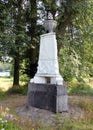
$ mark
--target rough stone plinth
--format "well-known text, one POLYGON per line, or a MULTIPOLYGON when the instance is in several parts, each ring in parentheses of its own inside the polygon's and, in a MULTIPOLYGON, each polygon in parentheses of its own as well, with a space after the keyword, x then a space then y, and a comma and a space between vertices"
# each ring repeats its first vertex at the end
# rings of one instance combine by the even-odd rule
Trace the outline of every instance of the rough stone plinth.
POLYGON ((44 109, 54 112, 64 112, 68 111, 67 100, 67 95, 65 82, 63 85, 47 84, 41 84, 29 83, 28 88, 27 99, 28 97, 27 102, 28 100, 28 106, 32 106, 38 108, 44 109))

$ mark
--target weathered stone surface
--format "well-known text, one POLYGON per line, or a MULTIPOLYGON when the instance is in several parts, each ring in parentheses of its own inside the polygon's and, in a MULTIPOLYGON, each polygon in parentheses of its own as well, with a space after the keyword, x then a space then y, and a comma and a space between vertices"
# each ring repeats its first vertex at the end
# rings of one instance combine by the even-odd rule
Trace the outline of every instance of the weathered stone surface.
POLYGON ((68 111, 67 100, 67 95, 66 88, 65 84, 61 85, 49 84, 41 84, 29 83, 28 88, 28 92, 27 96, 28 106, 32 106, 43 109, 49 110, 53 112, 59 112, 68 111))
MULTIPOLYGON (((52 32, 45 34, 41 35, 40 42, 40 46, 39 57, 37 71, 33 79, 31 79, 28 88, 28 92, 27 96, 28 100, 28 106, 32 106, 34 107, 43 109, 48 110, 54 112, 60 112, 67 111, 68 109, 67 103, 68 99, 66 90, 66 86, 62 77, 59 72, 58 58, 57 53, 57 43, 56 36, 54 32, 52 32)), ((48 31, 50 30, 51 32, 50 28, 48 31)))
POLYGON ((50 83, 53 84, 59 84, 57 85, 61 84, 62 86, 63 82, 63 79, 59 72, 58 58, 57 53, 57 43, 56 36, 54 32, 52 32, 50 33, 41 35, 40 42, 40 46, 39 57, 37 71, 33 79, 30 80, 31 83, 43 83, 47 84, 47 82, 46 77, 50 78, 50 83))

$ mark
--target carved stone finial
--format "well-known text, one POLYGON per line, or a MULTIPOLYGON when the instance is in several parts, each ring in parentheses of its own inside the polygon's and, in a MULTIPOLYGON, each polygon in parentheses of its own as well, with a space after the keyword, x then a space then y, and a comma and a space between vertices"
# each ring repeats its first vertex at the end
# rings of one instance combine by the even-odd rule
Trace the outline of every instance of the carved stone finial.
POLYGON ((53 16, 51 12, 48 12, 48 18, 49 20, 53 20, 53 16))
POLYGON ((55 29, 57 25, 57 23, 54 19, 53 21, 53 16, 51 12, 49 11, 47 16, 47 20, 44 21, 44 25, 43 25, 45 28, 46 32, 51 33, 49 32, 54 32, 55 29))

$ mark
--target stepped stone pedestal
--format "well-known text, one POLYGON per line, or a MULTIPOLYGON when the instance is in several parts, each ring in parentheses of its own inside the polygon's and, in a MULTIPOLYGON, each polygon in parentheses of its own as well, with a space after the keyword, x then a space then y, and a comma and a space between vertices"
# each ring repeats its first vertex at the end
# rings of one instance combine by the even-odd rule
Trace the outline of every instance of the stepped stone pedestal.
POLYGON ((40 42, 40 46, 39 59, 38 63, 37 72, 34 77, 34 78, 30 80, 30 82, 28 86, 28 91, 27 96, 28 106, 32 106, 43 109, 49 110, 55 112, 61 112, 68 111, 68 98, 66 89, 66 85, 61 76, 59 72, 58 60, 57 53, 57 45, 56 36, 54 32, 51 32, 43 35, 41 35, 40 42))

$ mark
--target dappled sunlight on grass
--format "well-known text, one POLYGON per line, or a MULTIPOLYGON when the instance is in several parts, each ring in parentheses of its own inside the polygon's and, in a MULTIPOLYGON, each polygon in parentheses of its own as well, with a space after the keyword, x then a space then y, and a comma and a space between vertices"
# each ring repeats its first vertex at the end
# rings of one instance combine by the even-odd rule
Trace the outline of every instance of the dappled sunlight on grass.
POLYGON ((67 82, 67 88, 68 94, 75 95, 91 95, 92 97, 93 93, 93 85, 92 87, 93 83, 93 79, 91 80, 91 84, 88 78, 86 82, 84 81, 80 82, 76 81, 78 82, 67 82))
MULTIPOLYGON (((28 79, 27 78, 23 79, 21 78, 20 82, 18 83, 21 84, 17 86, 13 86, 13 78, 11 77, 9 78, 5 77, 1 78, 0 76, 0 89, 1 93, 4 92, 6 92, 16 94, 16 93, 24 95, 28 93, 27 92, 28 86, 27 88, 28 84, 28 79)), ((3 95, 2 94, 2 96, 3 96, 3 95)))
POLYGON ((93 89, 93 77, 89 78, 89 81, 87 82, 89 86, 91 86, 93 89))
POLYGON ((0 77, 0 90, 5 92, 6 91, 12 87, 12 78, 4 78, 0 77))
MULTIPOLYGON (((0 90, 5 92, 11 88, 12 88, 13 84, 13 77, 0 77, 0 90)), ((22 86, 26 86, 24 85, 30 81, 25 77, 25 79, 22 79, 21 77, 19 84, 21 85, 16 88, 21 88, 22 90, 22 86)))

